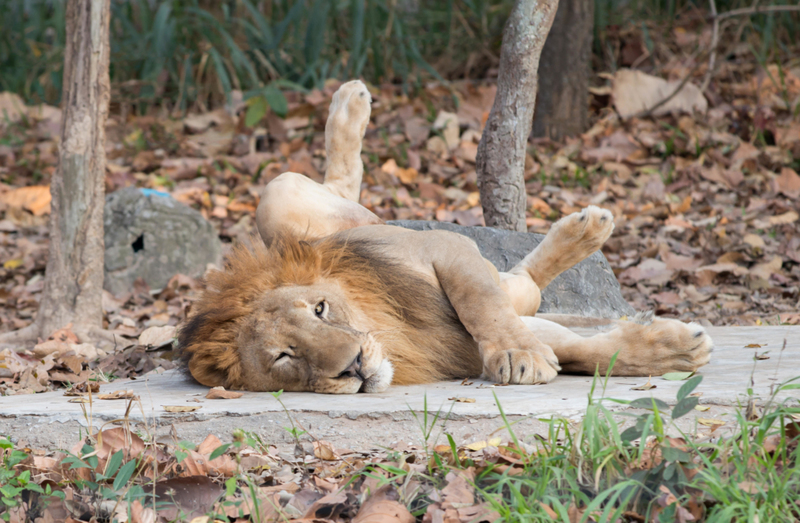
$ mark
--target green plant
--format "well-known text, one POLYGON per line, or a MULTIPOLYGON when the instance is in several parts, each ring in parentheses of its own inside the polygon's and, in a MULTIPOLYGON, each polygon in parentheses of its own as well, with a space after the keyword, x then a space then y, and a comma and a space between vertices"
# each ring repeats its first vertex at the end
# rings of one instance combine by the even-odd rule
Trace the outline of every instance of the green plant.
POLYGON ((280 398, 283 393, 282 389, 277 392, 271 393, 281 406, 286 414, 292 428, 283 428, 294 438, 296 446, 301 448, 299 438, 307 432, 297 425, 288 409, 280 398))
MULTIPOLYGON (((23 495, 26 491, 46 495, 52 495, 49 485, 46 491, 39 485, 30 481, 31 477, 30 469, 21 471, 15 467, 28 458, 28 454, 14 448, 13 444, 7 439, 0 437, 0 451, 2 458, 0 465, 0 518, 4 521, 10 521, 12 511, 20 505, 23 495)), ((63 499, 63 492, 58 492, 63 499)))
MULTIPOLYGON (((574 520, 577 509, 580 521, 614 521, 626 511, 638 512, 648 521, 675 521, 685 502, 692 500, 706 507, 703 521, 793 521, 800 515, 794 501, 800 493, 800 454, 797 443, 800 408, 794 400, 777 403, 776 396, 800 388, 795 379, 779 385, 758 419, 748 418, 745 409, 739 409, 736 416, 737 428, 730 437, 694 440, 679 430, 674 421, 693 411, 699 399, 691 394, 702 381, 702 376, 691 377, 679 389, 673 408, 654 398, 642 398, 631 402, 593 397, 600 378, 596 375, 588 400, 587 411, 578 425, 560 417, 549 419, 547 436, 536 438, 536 452, 527 451, 498 403, 498 407, 512 441, 508 450, 521 459, 521 469, 514 473, 490 465, 475 479, 478 489, 505 521, 549 521, 554 511, 561 520, 574 520), (646 410, 643 414, 621 414, 632 417, 633 425, 620 433, 614 414, 604 404, 607 400, 646 410), (676 502, 664 506, 657 503, 665 491, 675 495, 676 502), (676 431, 681 437, 671 437, 676 431)), ((748 390, 748 405, 752 402, 752 390, 748 390)))
MULTIPOLYGON (((320 88, 328 78, 344 79, 362 77, 375 83, 399 81, 411 89, 423 74, 436 78, 463 76, 470 73, 464 66, 487 68, 490 64, 481 55, 496 53, 505 17, 512 4, 511 0, 434 0, 415 7, 391 0, 280 0, 258 4, 250 0, 214 3, 191 0, 112 0, 110 72, 115 102, 145 110, 151 104, 166 104, 181 111, 196 106, 202 109, 226 101, 234 88, 243 91, 250 100, 251 120, 268 105, 279 114, 286 103, 278 89, 320 88)), ((61 94, 61 78, 65 41, 64 0, 31 0, 0 3, 0 89, 19 93, 28 101, 58 104, 61 94)))
MULTIPOLYGON (((423 398, 423 408, 421 413, 419 413, 409 406, 409 410, 416 421, 422 433, 422 437, 428 463, 429 473, 433 475, 433 469, 434 465, 440 469, 443 465, 441 457, 437 452, 430 453, 431 448, 435 446, 444 431, 445 426, 452 412, 455 402, 453 401, 449 410, 442 421, 439 432, 434 437, 433 432, 442 414, 442 408, 440 407, 435 414, 431 415, 428 410, 427 395, 426 393, 423 398)), ((458 454, 454 451, 454 456, 457 461, 458 454)), ((448 435, 448 439, 452 442, 452 438, 448 435)))

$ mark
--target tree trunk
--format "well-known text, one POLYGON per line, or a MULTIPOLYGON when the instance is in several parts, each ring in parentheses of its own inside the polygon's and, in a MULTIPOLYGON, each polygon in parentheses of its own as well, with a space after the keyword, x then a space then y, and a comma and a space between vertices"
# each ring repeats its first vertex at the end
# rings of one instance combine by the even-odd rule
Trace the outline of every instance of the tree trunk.
POLYGON ((83 341, 98 337, 102 328, 102 299, 104 259, 103 223, 105 162, 105 129, 110 93, 109 68, 109 26, 110 0, 68 0, 66 10, 66 43, 63 82, 63 112, 58 169, 51 182, 51 206, 49 255, 45 275, 45 282, 35 323, 28 328, 0 336, 0 342, 17 343, 46 336, 72 322, 74 333, 83 341))
POLYGON ((67 38, 65 56, 63 99, 64 108, 58 170, 51 183, 52 205, 50 225, 50 244, 45 283, 37 319, 43 336, 72 322, 75 332, 102 328, 102 299, 104 256, 103 222, 105 165, 105 129, 110 93, 109 68, 109 26, 110 0, 69 0, 67 4, 66 18, 67 38))
POLYGON ((585 131, 588 124, 588 94, 591 71, 591 53, 594 19, 594 0, 560 0, 554 22, 543 49, 539 69, 539 89, 533 129, 534 136, 559 140, 567 136, 575 136, 585 131))
POLYGON ((527 201, 523 175, 526 149, 532 125, 537 89, 537 73, 541 52, 558 7, 558 0, 517 0, 504 29, 499 68, 497 94, 478 148, 476 163, 481 200, 486 225, 503 229, 526 231, 525 213, 527 201))

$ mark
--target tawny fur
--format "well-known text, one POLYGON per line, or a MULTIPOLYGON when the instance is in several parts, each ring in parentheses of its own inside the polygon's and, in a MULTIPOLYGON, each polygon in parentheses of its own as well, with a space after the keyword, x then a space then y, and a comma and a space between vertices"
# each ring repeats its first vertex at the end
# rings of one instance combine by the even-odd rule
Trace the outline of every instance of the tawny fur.
POLYGON ((383 353, 395 365, 393 384, 424 383, 481 374, 482 365, 475 341, 464 328, 451 305, 442 292, 410 271, 380 255, 380 242, 346 242, 334 237, 310 242, 284 236, 275 240, 268 249, 259 243, 250 248, 238 246, 230 256, 225 270, 211 272, 207 278, 207 287, 179 335, 179 344, 193 376, 202 383, 223 385, 230 388, 249 388, 243 381, 237 339, 242 324, 254 311, 258 298, 270 290, 284 286, 305 286, 324 279, 336 280, 348 296, 348 304, 358 315, 368 318, 369 333, 383 346, 383 353))
MULTIPOLYGON (((676 370, 695 370, 708 362, 714 343, 699 325, 657 318, 645 326, 632 322, 612 322, 613 330, 584 338, 537 314, 543 289, 557 276, 600 248, 614 229, 612 213, 593 206, 558 220, 539 246, 507 273, 499 273, 479 252, 475 244, 454 233, 442 231, 414 232, 386 225, 358 201, 362 179, 361 142, 369 121, 370 97, 365 84, 355 81, 343 84, 335 95, 326 127, 327 171, 323 185, 297 173, 285 172, 265 186, 256 215, 257 228, 269 251, 262 245, 235 249, 225 271, 210 274, 207 290, 180 331, 179 342, 193 377, 205 385, 254 390, 310 390, 327 393, 380 392, 392 384, 409 384, 480 375, 499 383, 542 384, 555 378, 559 369, 590 374, 607 368, 613 358, 615 375, 657 375, 676 370), (329 297, 337 305, 320 318, 313 311, 329 297), (363 374, 347 373, 359 365, 363 374)), ((591 320, 555 316, 550 319, 569 324, 597 323, 591 320)))

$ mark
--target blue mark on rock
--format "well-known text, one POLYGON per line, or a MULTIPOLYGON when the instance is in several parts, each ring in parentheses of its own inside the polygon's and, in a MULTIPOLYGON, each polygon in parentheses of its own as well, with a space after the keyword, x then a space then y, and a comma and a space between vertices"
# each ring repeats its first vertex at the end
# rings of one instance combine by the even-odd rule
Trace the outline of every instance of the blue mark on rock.
POLYGON ((146 196, 158 196, 162 197, 171 198, 170 194, 165 192, 153 189, 145 188, 141 188, 139 189, 142 194, 146 196))

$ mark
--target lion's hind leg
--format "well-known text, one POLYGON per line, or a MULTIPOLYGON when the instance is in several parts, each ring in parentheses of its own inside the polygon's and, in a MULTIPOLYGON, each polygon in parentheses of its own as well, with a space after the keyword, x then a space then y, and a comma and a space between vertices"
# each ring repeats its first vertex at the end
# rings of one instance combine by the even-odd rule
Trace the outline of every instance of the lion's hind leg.
POLYGON ((369 120, 371 99, 366 87, 361 81, 352 81, 342 85, 333 97, 326 126, 326 150, 328 163, 323 184, 318 183, 301 174, 289 172, 282 174, 270 182, 263 191, 256 215, 258 229, 265 243, 270 244, 274 237, 281 233, 289 232, 307 239, 316 239, 359 226, 384 223, 376 215, 358 203, 363 173, 363 164, 361 158, 362 140, 369 120))
POLYGON ((554 224, 542 242, 516 266, 511 270, 511 274, 529 273, 540 289, 544 289, 556 277, 600 249, 610 236, 614 228, 613 216, 610 211, 594 206, 589 206, 579 212, 568 215, 554 224))
POLYGON ((504 292, 508 295, 517 314, 521 316, 534 316, 538 310, 541 303, 541 292, 539 287, 527 272, 517 274, 507 273, 499 273, 499 285, 504 292))
POLYGON ((323 184, 333 194, 355 202, 359 202, 363 170, 363 164, 361 158, 362 142, 371 113, 371 95, 362 81, 355 80, 343 84, 333 95, 325 130, 327 166, 323 184))
POLYGON ((579 212, 568 215, 554 224, 542 242, 508 273, 500 273, 500 286, 509 296, 518 314, 522 316, 532 316, 536 314, 541 302, 541 291, 556 277, 601 248, 614 229, 613 216, 610 211, 594 206, 590 206, 579 212))
POLYGON ((702 326, 692 323, 686 324, 677 320, 654 318, 650 315, 638 315, 633 321, 618 321, 612 330, 589 337, 583 337, 560 325, 540 318, 522 317, 523 321, 535 334, 540 341, 550 346, 555 353, 564 372, 572 373, 593 374, 597 369, 601 374, 606 372, 615 353, 619 354, 612 370, 614 376, 640 376, 659 375, 675 371, 695 371, 710 361, 710 355, 713 349, 713 342, 702 326))

